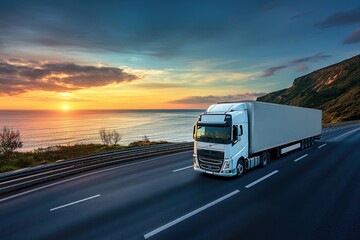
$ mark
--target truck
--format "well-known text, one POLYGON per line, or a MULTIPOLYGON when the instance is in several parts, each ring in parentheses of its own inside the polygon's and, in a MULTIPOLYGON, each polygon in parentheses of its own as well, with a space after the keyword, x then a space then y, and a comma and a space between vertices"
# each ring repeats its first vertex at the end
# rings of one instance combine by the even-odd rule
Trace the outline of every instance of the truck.
POLYGON ((270 160, 277 158, 284 154, 297 149, 304 149, 314 145, 316 139, 320 139, 322 130, 322 111, 315 109, 276 104, 253 101, 239 101, 235 102, 222 102, 212 105, 203 113, 198 118, 193 129, 194 146, 193 165, 195 171, 221 176, 241 176, 247 171, 257 166, 266 167, 270 162, 270 160))

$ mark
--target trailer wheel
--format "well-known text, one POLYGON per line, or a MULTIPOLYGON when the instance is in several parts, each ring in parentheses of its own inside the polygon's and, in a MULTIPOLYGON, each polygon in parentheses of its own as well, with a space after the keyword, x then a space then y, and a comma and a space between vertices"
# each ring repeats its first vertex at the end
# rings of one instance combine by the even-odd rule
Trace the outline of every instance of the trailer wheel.
POLYGON ((301 150, 304 150, 305 148, 305 141, 303 140, 302 139, 300 143, 301 145, 301 150))
POLYGON ((269 165, 270 161, 270 155, 268 151, 264 151, 261 156, 261 164, 260 164, 263 168, 267 166, 268 163, 269 165))
POLYGON ((237 163, 236 171, 236 175, 237 177, 241 177, 244 173, 245 172, 245 168, 243 159, 239 159, 237 163))
POLYGON ((311 140, 311 145, 314 146, 315 144, 315 137, 312 137, 311 140))

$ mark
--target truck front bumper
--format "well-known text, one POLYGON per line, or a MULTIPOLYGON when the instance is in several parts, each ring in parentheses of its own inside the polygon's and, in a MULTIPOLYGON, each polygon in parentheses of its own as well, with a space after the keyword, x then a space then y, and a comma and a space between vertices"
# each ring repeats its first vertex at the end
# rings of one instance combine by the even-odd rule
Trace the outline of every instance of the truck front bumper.
POLYGON ((194 169, 195 171, 204 173, 218 176, 228 177, 232 177, 236 175, 236 169, 231 170, 230 172, 226 172, 226 173, 222 171, 219 172, 215 172, 204 170, 199 167, 195 165, 194 164, 194 169))

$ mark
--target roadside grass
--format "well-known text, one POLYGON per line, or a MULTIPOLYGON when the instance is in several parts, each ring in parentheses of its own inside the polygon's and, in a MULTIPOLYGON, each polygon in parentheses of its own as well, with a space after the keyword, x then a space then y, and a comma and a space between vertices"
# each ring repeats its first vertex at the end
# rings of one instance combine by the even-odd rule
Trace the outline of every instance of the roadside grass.
POLYGON ((155 145, 169 143, 166 141, 136 141, 138 142, 133 142, 126 146, 122 145, 114 145, 92 144, 85 144, 65 145, 53 146, 45 148, 39 148, 33 151, 29 152, 16 152, 10 157, 5 157, 0 155, 0 172, 14 171, 19 169, 52 163, 59 161, 64 161, 68 159, 82 157, 87 155, 91 155, 103 152, 110 151, 132 148, 137 147, 155 145))

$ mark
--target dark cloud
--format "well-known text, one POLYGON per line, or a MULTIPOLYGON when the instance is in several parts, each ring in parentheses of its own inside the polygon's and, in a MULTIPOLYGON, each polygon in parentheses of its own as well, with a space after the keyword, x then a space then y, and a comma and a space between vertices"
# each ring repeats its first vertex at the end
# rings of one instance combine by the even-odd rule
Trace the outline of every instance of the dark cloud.
POLYGON ((260 77, 266 77, 274 75, 277 71, 281 70, 288 67, 289 66, 284 65, 279 66, 273 67, 272 67, 264 70, 263 73, 260 77))
POLYGON ((316 61, 327 59, 331 57, 332 56, 324 53, 317 53, 316 55, 301 58, 295 59, 290 61, 284 65, 273 67, 266 69, 265 69, 260 77, 268 77, 274 75, 276 72, 289 67, 296 66, 297 66, 299 71, 304 71, 308 69, 308 66, 305 65, 305 63, 314 62, 318 62, 316 61))
POLYGON ((337 26, 348 25, 354 24, 360 22, 360 7, 354 9, 346 11, 339 11, 334 13, 322 21, 314 25, 317 27, 321 28, 325 28, 337 26))
POLYGON ((113 52, 136 53, 159 56, 168 56, 180 52, 187 44, 212 39, 221 39, 230 31, 236 31, 232 26, 231 17, 238 16, 237 6, 239 5, 235 0, 224 5, 222 1, 216 2, 210 2, 206 4, 186 1, 171 2, 167 1, 156 1, 151 3, 147 1, 140 2, 134 1, 121 1, 108 4, 94 3, 74 5, 71 1, 47 1, 45 5, 35 1, 31 3, 26 1, 0 4, 0 46, 25 44, 29 45, 53 47, 64 47, 95 52, 109 51, 113 52))
POLYGON ((343 42, 345 44, 359 43, 360 41, 360 28, 354 31, 348 36, 347 36, 343 42))
POLYGON ((300 58, 290 61, 289 64, 293 65, 309 62, 315 62, 321 60, 327 59, 331 57, 332 56, 324 53, 317 53, 319 54, 315 54, 315 55, 302 58, 300 58))
POLYGON ((72 63, 66 63, 62 62, 41 64, 34 65, 35 61, 16 60, 12 59, 11 61, 0 61, 0 95, 13 95, 25 92, 37 90, 60 92, 73 91, 86 88, 103 86, 115 83, 120 83, 132 81, 138 79, 136 75, 126 72, 122 69, 113 67, 107 67, 85 66, 79 65, 72 63))
POLYGON ((204 96, 192 96, 168 102, 168 103, 177 104, 212 104, 217 102, 228 101, 236 101, 251 100, 255 100, 259 97, 267 94, 263 92, 258 92, 260 93, 248 93, 231 95, 219 96, 214 95, 204 96))

